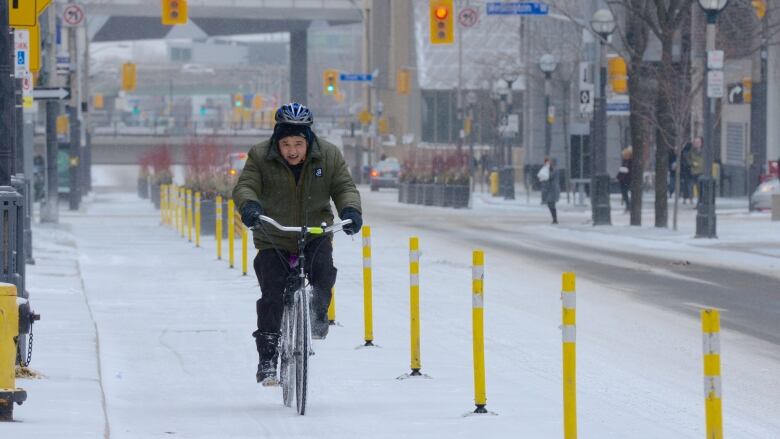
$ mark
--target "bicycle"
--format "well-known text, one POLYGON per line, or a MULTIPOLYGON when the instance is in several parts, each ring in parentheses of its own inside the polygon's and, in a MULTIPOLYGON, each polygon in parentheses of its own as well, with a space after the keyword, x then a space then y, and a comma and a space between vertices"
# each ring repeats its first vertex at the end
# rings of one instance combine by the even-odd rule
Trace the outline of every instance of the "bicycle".
MULTIPOLYGON (((289 278, 283 294, 283 309, 279 350, 280 368, 280 381, 282 389, 284 406, 291 407, 295 395, 297 412, 301 415, 305 414, 307 393, 308 363, 309 357, 314 354, 311 348, 311 341, 310 302, 313 288, 306 281, 304 249, 308 235, 324 235, 342 230, 345 225, 351 224, 352 220, 345 220, 330 226, 312 227, 305 226, 299 227, 283 226, 268 216, 260 216, 259 219, 273 226, 281 231, 298 233, 298 252, 295 258, 295 265, 290 265, 298 270, 289 278)), ((256 225, 251 230, 255 230, 262 226, 256 225)))

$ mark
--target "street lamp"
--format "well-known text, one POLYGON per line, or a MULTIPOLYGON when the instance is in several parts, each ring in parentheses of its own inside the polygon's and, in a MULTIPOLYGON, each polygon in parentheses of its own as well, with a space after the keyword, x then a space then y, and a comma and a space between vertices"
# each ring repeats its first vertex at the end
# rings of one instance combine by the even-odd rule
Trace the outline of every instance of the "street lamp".
POLYGON ((611 225, 609 187, 610 179, 606 167, 607 120, 606 97, 606 82, 607 78, 606 65, 606 52, 605 45, 610 35, 615 31, 616 24, 613 14, 607 9, 599 9, 593 15, 590 22, 592 30, 600 37, 598 65, 600 70, 598 93, 594 100, 595 109, 591 135, 593 150, 593 161, 591 182, 592 218, 593 225, 611 225))
MULTIPOLYGON (((714 151, 713 114, 716 101, 708 87, 708 80, 704 80, 703 85, 703 123, 704 172, 700 179, 700 201, 698 207, 696 221, 696 238, 716 238, 715 187, 715 181, 712 175, 712 170, 714 159, 714 151)), ((698 0, 699 5, 705 13, 707 18, 706 33, 705 75, 708 79, 711 74, 708 59, 715 49, 715 26, 718 15, 727 5, 728 0, 698 0)))
POLYGON ((539 68, 544 73, 545 79, 544 89, 546 118, 545 131, 545 156, 549 156, 551 148, 551 131, 553 120, 550 113, 551 76, 557 67, 557 61, 553 55, 548 53, 541 56, 539 62, 539 68))

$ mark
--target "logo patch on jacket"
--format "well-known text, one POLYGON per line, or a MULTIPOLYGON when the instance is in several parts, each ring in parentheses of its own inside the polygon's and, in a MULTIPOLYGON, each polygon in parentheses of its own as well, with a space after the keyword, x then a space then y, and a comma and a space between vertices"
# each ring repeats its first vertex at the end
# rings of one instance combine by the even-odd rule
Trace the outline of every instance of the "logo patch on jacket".
POLYGON ((317 177, 322 177, 323 175, 323 169, 321 168, 315 168, 314 172, 314 176, 317 177))

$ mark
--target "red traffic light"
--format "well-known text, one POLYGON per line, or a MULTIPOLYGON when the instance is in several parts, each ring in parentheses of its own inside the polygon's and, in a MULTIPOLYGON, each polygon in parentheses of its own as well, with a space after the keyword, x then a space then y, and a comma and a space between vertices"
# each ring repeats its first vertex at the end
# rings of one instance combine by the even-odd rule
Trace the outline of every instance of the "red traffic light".
POLYGON ((448 16, 449 12, 448 8, 444 6, 437 6, 434 11, 434 15, 437 19, 442 20, 443 20, 448 16))

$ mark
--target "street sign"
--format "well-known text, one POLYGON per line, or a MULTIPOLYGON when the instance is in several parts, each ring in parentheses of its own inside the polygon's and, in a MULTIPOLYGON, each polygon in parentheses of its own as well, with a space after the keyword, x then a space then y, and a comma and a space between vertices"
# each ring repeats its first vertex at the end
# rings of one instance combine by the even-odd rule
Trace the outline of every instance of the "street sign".
POLYGON ((549 5, 542 2, 510 2, 506 3, 500 2, 492 2, 486 4, 487 15, 527 15, 546 16, 549 12, 549 5))
POLYGON ((582 89, 584 84, 591 84, 593 83, 591 75, 591 62, 584 61, 579 63, 579 68, 578 72, 580 89, 582 89))
POLYGON ((724 95, 724 74, 722 70, 709 70, 707 76, 707 98, 722 98, 724 95))
POLYGON ((7 0, 9 7, 9 26, 13 27, 24 26, 28 27, 35 26, 37 22, 38 13, 37 9, 36 0, 7 0))
POLYGON ((85 15, 84 7, 82 5, 75 3, 68 3, 64 8, 62 14, 62 22, 64 26, 69 27, 76 27, 80 26, 84 23, 85 15))
POLYGON ((630 103, 628 95, 614 95, 607 100, 607 116, 630 116, 630 103))
POLYGON ((37 100, 62 100, 70 98, 70 88, 66 87, 38 87, 33 89, 32 94, 33 98, 37 100))
POLYGON ((728 84, 728 102, 731 104, 740 104, 745 103, 744 96, 744 88, 741 83, 728 84))
POLYGON ((14 32, 14 57, 15 63, 14 76, 17 78, 21 78, 25 72, 30 71, 30 32, 26 29, 16 29, 14 32))
POLYGON ((32 89, 33 91, 33 80, 31 72, 25 71, 22 77, 22 90, 23 104, 23 108, 32 108, 33 104, 32 89))
POLYGON ((723 69, 724 63, 724 50, 711 50, 707 52, 707 61, 708 69, 723 69))
POLYGON ((369 82, 373 80, 373 75, 369 73, 340 73, 339 79, 342 81, 369 82))
POLYGON ((593 92, 594 88, 593 84, 587 83, 581 83, 580 86, 579 96, 580 110, 581 113, 593 113, 594 107, 593 92))
POLYGON ((70 57, 67 55, 58 55, 57 60, 56 69, 58 74, 67 75, 70 73, 70 57))
POLYGON ((466 28, 471 27, 477 23, 478 19, 478 12, 472 8, 466 7, 460 11, 458 18, 459 22, 461 26, 466 28))

